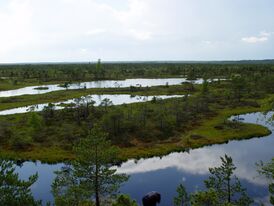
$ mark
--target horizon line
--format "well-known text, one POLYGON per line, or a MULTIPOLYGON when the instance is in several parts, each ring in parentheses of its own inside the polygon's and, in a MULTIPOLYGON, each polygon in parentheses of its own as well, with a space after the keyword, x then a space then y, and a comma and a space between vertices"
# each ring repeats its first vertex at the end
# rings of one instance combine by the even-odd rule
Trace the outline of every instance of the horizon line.
MULTIPOLYGON (((264 62, 273 61, 274 64, 274 58, 272 59, 251 59, 231 60, 112 60, 108 60, 104 61, 101 59, 102 64, 103 63, 135 63, 224 63, 243 62, 264 62)), ((34 65, 38 64, 42 65, 51 64, 94 64, 98 62, 96 61, 43 61, 39 62, 31 61, 29 62, 8 62, 0 63, 0 65, 34 65)))

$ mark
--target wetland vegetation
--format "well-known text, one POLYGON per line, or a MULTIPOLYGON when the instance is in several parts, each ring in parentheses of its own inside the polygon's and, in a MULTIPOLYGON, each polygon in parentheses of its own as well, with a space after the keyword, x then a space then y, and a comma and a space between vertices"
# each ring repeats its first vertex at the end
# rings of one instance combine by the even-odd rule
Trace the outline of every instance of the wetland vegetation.
MULTIPOLYGON (((146 77, 178 77, 183 76, 193 81, 197 78, 204 78, 204 83, 195 85, 192 81, 176 85, 166 85, 150 87, 134 86, 122 88, 98 88, 57 91, 44 94, 4 97, 0 98, 0 110, 45 103, 49 104, 40 112, 31 112, 24 114, 0 116, 1 138, 1 153, 8 157, 30 159, 37 159, 45 161, 57 161, 74 158, 70 150, 80 139, 86 136, 94 124, 98 124, 109 134, 109 138, 113 143, 121 148, 120 157, 122 159, 163 154, 176 150, 183 150, 210 144, 226 142, 231 139, 249 138, 255 136, 265 136, 270 132, 261 126, 244 124, 227 120, 231 115, 255 111, 263 111, 271 108, 273 100, 273 65, 243 65, 237 64, 233 65, 205 64, 151 64, 136 63, 128 64, 98 64, 62 65, 27 65, 5 66, 0 67, 0 73, 9 79, 2 79, 2 86, 15 80, 20 85, 60 81, 61 78, 68 82, 92 80, 146 77), (185 95, 184 97, 169 99, 153 99, 149 102, 119 105, 115 106, 109 99, 102 99, 100 106, 94 106, 94 101, 87 96, 91 94, 124 94, 149 96, 154 95, 185 95), (55 106, 51 103, 63 101, 75 98, 74 107, 67 106, 62 110, 55 110, 55 106), (220 80, 211 82, 208 80, 216 78, 220 80)), ((135 84, 139 84, 137 78, 135 84)))
MULTIPOLYGON (((97 64, 4 65, 0 66, 0 75, 4 77, 0 79, 0 91, 6 91, 31 86, 36 90, 41 90, 40 94, 21 95, 0 97, 0 112, 11 109, 33 105, 45 104, 44 108, 38 112, 30 107, 29 112, 22 114, 0 115, 0 154, 2 158, 17 160, 38 160, 51 163, 64 161, 73 162, 79 160, 79 150, 75 150, 75 146, 80 144, 98 127, 102 130, 109 145, 114 146, 117 153, 116 163, 130 159, 165 155, 175 151, 183 151, 208 145, 224 143, 235 139, 239 140, 270 135, 271 131, 264 126, 248 123, 243 123, 236 118, 229 120, 230 116, 253 112, 265 112, 273 110, 274 102, 274 66, 270 64, 224 64, 157 63, 110 63, 102 64, 99 60, 97 64), (69 85, 88 81, 109 80, 121 80, 129 78, 186 78, 186 82, 180 81, 173 85, 166 84, 151 86, 143 86, 135 79, 133 85, 122 87, 86 88, 70 89, 69 85), (155 96, 147 101, 136 103, 115 105, 110 99, 104 98, 95 103, 90 95, 105 95, 107 94, 116 95, 120 94, 135 96, 155 96), (64 88, 60 91, 41 92, 49 89, 49 84, 56 84, 64 88), (173 98, 164 99, 156 98, 160 95, 178 95, 173 98), (56 102, 62 102, 63 109, 57 109, 56 102), (199 84, 195 84, 195 79, 203 79, 199 84), (65 103, 68 99, 73 99, 73 102, 65 103)), ((193 196, 199 201, 213 201, 227 205, 229 201, 222 202, 221 197, 211 189, 215 188, 207 182, 209 191, 193 196), (207 200, 202 199, 209 194, 216 199, 207 200)), ((56 190, 57 200, 61 205, 68 204, 56 190)), ((235 169, 227 155, 222 161, 230 165, 230 172, 235 169)), ((126 196, 120 196, 117 201, 126 201, 134 205, 126 196)), ((34 183, 35 176, 26 185, 26 190, 34 183)), ((247 205, 252 202, 244 196, 246 202, 241 205, 247 205)), ((212 170, 212 174, 218 175, 218 170, 212 170)), ((77 191, 71 190, 66 195, 70 195, 77 191)), ((183 192, 185 188, 181 187, 178 192, 183 192)), ((188 198, 181 194, 180 198, 188 198)), ((75 181, 71 176, 68 180, 75 181)), ((7 163, 1 163, 5 168, 7 163)), ((88 204, 85 198, 83 203, 88 204)), ((243 190, 239 187, 238 192, 243 190)), ((31 199, 36 204, 40 204, 31 199)))

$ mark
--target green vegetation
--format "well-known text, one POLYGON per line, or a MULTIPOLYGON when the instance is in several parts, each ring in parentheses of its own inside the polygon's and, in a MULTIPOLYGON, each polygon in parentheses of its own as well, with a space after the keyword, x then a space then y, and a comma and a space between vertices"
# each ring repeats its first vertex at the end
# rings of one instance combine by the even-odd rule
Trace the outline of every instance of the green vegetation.
POLYGON ((217 191, 217 200, 218 204, 217 205, 221 204, 225 205, 226 204, 243 205, 250 205, 253 201, 247 196, 246 191, 247 190, 243 189, 238 178, 233 176, 233 174, 236 168, 234 164, 233 163, 232 158, 225 155, 225 157, 221 157, 222 164, 220 167, 210 168, 209 167, 209 172, 210 172, 212 176, 210 176, 208 180, 204 181, 207 189, 213 189, 216 193, 217 191))
MULTIPOLYGON (((267 135, 271 132, 262 126, 230 121, 226 120, 232 115, 258 111, 264 111, 270 109, 273 101, 273 96, 268 87, 260 87, 250 80, 249 86, 243 92, 241 87, 235 87, 233 81, 206 83, 195 87, 191 96, 164 100, 153 99, 151 102, 114 106, 106 98, 99 107, 94 107, 92 101, 87 104, 88 100, 80 98, 75 108, 68 108, 56 111, 51 103, 41 113, 32 113, 4 116, 0 116, 0 127, 1 155, 12 158, 37 159, 44 161, 60 161, 75 158, 71 150, 80 139, 86 136, 95 123, 101 125, 105 132, 109 133, 109 140, 114 144, 122 148, 119 156, 121 160, 157 155, 162 155, 170 152, 189 149, 216 143, 223 143, 232 139, 241 139, 267 135)), ((76 91, 68 91, 38 95, 28 95, 20 97, 13 97, 25 101, 35 101, 35 97, 39 96, 40 102, 55 96, 58 100, 81 93, 83 97, 85 90, 76 91)), ((176 91, 189 93, 184 84, 172 87, 158 87, 150 88, 150 92, 166 91, 176 91)), ((246 85, 247 80, 244 78, 237 83, 246 85)), ((9 103, 0 106, 13 105, 9 103)), ((14 104, 21 104, 19 101, 14 104)))
POLYGON ((176 198, 175 196, 174 199, 174 205, 177 206, 186 206, 190 205, 190 198, 184 186, 182 185, 184 184, 180 184, 177 188, 176 190, 177 194, 176 198))
POLYGON ((36 206, 41 205, 41 202, 34 199, 31 192, 30 188, 36 181, 38 177, 37 173, 36 175, 30 176, 27 181, 20 180, 18 175, 15 171, 14 163, 10 161, 7 161, 0 159, 0 199, 1 205, 6 205, 19 206, 23 205, 36 206))
POLYGON ((273 74, 273 62, 264 61, 261 65, 258 61, 250 64, 247 62, 229 62, 225 64, 219 63, 205 63, 201 64, 197 63, 163 63, 159 62, 143 63, 106 63, 102 64, 100 60, 96 63, 80 64, 42 64, 34 65, 36 64, 16 65, 0 65, 0 77, 7 77, 7 79, 0 79, 0 91, 14 89, 26 86, 41 85, 45 84, 62 83, 64 84, 74 82, 95 80, 114 79, 137 78, 153 78, 176 77, 188 76, 190 80, 199 77, 213 78, 224 77, 230 77, 231 75, 238 74, 243 76, 256 74, 259 79, 261 74, 267 76, 267 74, 273 74))
MULTIPOLYGON (((36 95, 28 95, 0 98, 0 111, 25 106, 48 103, 42 112, 0 116, 0 205, 41 205, 40 201, 34 200, 30 188, 38 178, 37 174, 30 176, 28 180, 21 181, 15 171, 14 163, 6 159, 23 159, 40 160, 48 162, 64 161, 68 164, 58 172, 55 180, 52 185, 52 192, 55 198, 55 205, 82 205, 137 206, 136 202, 126 195, 116 193, 120 186, 128 177, 124 175, 118 175, 112 165, 129 158, 137 158, 163 155, 175 151, 183 151, 212 144, 228 142, 233 139, 238 140, 269 135, 271 131, 260 125, 242 123, 236 120, 228 120, 230 116, 253 112, 274 110, 274 67, 273 62, 265 61, 261 64, 257 62, 193 63, 102 63, 100 58, 97 63, 79 64, 0 65, 0 91, 22 88, 28 86, 36 86, 36 90, 43 90, 50 89, 43 85, 52 84, 57 84, 65 90, 36 95), (166 85, 154 87, 105 88, 69 90, 69 84, 95 80, 116 80, 130 78, 166 78, 168 77, 182 77, 192 80, 203 78, 205 82, 201 85, 195 85, 191 82, 173 86, 166 85), (94 101, 86 96, 93 94, 125 94, 146 96, 151 95, 174 95, 184 94, 184 97, 163 100, 155 98, 149 102, 115 106, 109 99, 103 99, 98 107, 94 107, 94 101), (75 108, 68 105, 62 110, 56 110, 53 103, 63 101, 76 98, 75 108), (211 82, 214 78, 227 80, 211 82)), ((189 205, 196 206, 207 205, 218 206, 249 205, 253 202, 247 195, 239 180, 233 174, 236 168, 230 156, 221 157, 222 166, 208 169, 211 175, 205 182, 205 190, 188 195, 183 185, 179 185, 177 190, 178 196, 173 200, 176 206, 189 205)), ((269 163, 259 163, 259 173, 269 178, 270 203, 274 204, 273 161, 269 163)))
MULTIPOLYGON (((64 167, 61 171, 57 172, 57 176, 52 186, 52 190, 55 198, 55 203, 57 206, 76 205, 89 205, 92 199, 95 199, 95 206, 106 205, 102 201, 111 199, 110 195, 117 191, 119 188, 121 183, 127 180, 127 176, 123 174, 117 174, 115 169, 111 169, 110 163, 115 161, 117 157, 117 148, 111 145, 110 141, 106 139, 107 135, 96 124, 88 136, 80 141, 78 145, 74 148, 77 158, 68 167, 64 167)), ((122 201, 123 197, 119 197, 118 202, 122 201)))
POLYGON ((115 203, 112 204, 112 206, 138 206, 135 200, 131 200, 129 196, 122 194, 123 195, 119 195, 115 203))
POLYGON ((227 120, 230 116, 249 112, 266 111, 273 108, 274 96, 274 69, 272 64, 194 64, 172 63, 144 63, 102 64, 100 60, 96 64, 62 65, 8 65, 0 66, 0 75, 10 78, 0 80, 0 84, 5 85, 12 82, 15 86, 20 85, 49 83, 56 82, 67 88, 70 82, 74 82, 103 79, 120 79, 136 77, 173 77, 186 76, 190 79, 201 78, 206 79, 202 85, 194 85, 190 83, 173 86, 166 85, 155 87, 143 87, 87 89, 57 91, 44 94, 0 98, 0 110, 44 103, 50 104, 41 112, 0 116, 0 153, 3 157, 19 159, 29 159, 53 162, 58 161, 70 160, 75 158, 72 148, 79 142, 81 138, 86 137, 94 124, 98 124, 109 134, 108 139, 112 144, 121 148, 119 155, 120 160, 166 154, 173 151, 180 151, 217 143, 223 143, 233 139, 240 139, 265 136, 271 133, 268 129, 258 125, 248 124, 227 120), (99 107, 95 107, 92 100, 84 97, 91 94, 115 94, 148 95, 185 94, 185 97, 162 100, 154 98, 151 102, 114 106, 108 99, 104 99, 99 107), (55 106, 50 103, 64 101, 73 98, 77 99, 74 109, 68 106, 62 110, 55 110, 55 106), (227 81, 208 82, 209 79, 222 77, 227 79, 227 81))
MULTIPOLYGON (((115 163, 117 159, 115 154, 117 149, 110 144, 106 139, 106 135, 97 125, 91 131, 89 136, 81 140, 79 144, 75 148, 77 156, 76 160, 70 165, 63 167, 62 170, 57 172, 57 175, 52 185, 52 192, 54 196, 55 205, 59 206, 64 205, 86 205, 93 206, 97 205, 114 206, 137 206, 136 201, 131 199, 128 195, 120 194, 111 195, 113 192, 118 190, 120 183, 127 180, 126 176, 122 174, 115 174, 116 169, 111 169, 111 163, 115 163)), ((189 195, 182 183, 177 187, 177 195, 174 199, 174 206, 208 206, 246 206, 251 205, 254 201, 246 194, 246 189, 242 187, 241 183, 234 174, 236 168, 231 157, 225 155, 221 160, 221 164, 219 167, 209 168, 210 175, 208 179, 204 181, 207 190, 197 191, 189 195)), ((41 201, 34 200, 29 187, 37 181, 37 174, 32 176, 26 181, 19 180, 18 175, 15 171, 13 162, 5 160, 0 160, 0 195, 1 205, 41 205, 41 201)), ((273 167, 274 158, 271 163, 259 163, 259 173, 264 175, 272 181, 274 172, 273 167)), ((270 182, 269 191, 273 195, 273 182, 270 182)), ((274 205, 272 196, 271 196, 269 201, 274 205)), ((48 201, 47 205, 51 205, 48 201)))
POLYGON ((36 90, 48 90, 50 88, 48 87, 44 87, 43 86, 34 88, 36 90))
POLYGON ((246 189, 242 188, 241 184, 237 177, 232 175, 236 168, 233 162, 231 157, 225 155, 225 157, 221 157, 222 162, 221 166, 213 168, 208 168, 211 175, 208 179, 204 181, 207 191, 199 191, 194 193, 189 196, 186 191, 182 184, 179 185, 177 189, 178 196, 174 198, 175 206, 186 206, 190 205, 197 206, 204 206, 208 205, 213 206, 246 206, 251 205, 254 201, 246 194, 246 189))
MULTIPOLYGON (((51 103, 65 101, 69 99, 78 98, 89 95, 94 94, 119 94, 142 95, 146 96, 161 95, 165 95, 184 94, 191 93, 195 92, 195 88, 191 90, 188 88, 193 87, 189 84, 182 85, 167 86, 149 87, 144 87, 140 88, 135 87, 123 88, 113 88, 89 89, 69 90, 57 91, 44 94, 30 95, 26 95, 11 97, 4 97, 0 98, 0 111, 3 110, 20 107, 45 103, 51 103)), ((197 85, 196 87, 197 89, 201 86, 197 85)))
MULTIPOLYGON (((269 131, 264 127, 257 125, 226 121, 229 116, 240 112, 239 108, 223 110, 218 114, 203 116, 199 115, 196 125, 188 125, 186 120, 184 131, 181 127, 170 130, 170 125, 162 121, 164 118, 160 121, 154 113, 159 113, 160 108, 164 106, 168 108, 177 108, 172 105, 178 101, 171 100, 162 100, 157 103, 150 102, 143 104, 136 104, 107 107, 107 110, 104 106, 98 107, 90 106, 90 113, 95 114, 94 119, 88 119, 85 115, 85 111, 83 107, 76 111, 68 108, 62 111, 54 111, 49 108, 40 113, 31 113, 19 115, 3 116, 0 117, 0 124, 3 129, 0 135, 3 142, 9 143, 6 150, 1 150, 13 158, 17 153, 21 158, 38 159, 48 161, 54 161, 74 158, 69 148, 79 139, 87 134, 89 125, 97 120, 103 125, 105 130, 111 134, 110 138, 113 143, 118 145, 123 148, 120 153, 121 159, 154 155, 165 154, 174 150, 180 150, 202 146, 207 144, 220 143, 233 139, 249 138, 255 136, 263 136, 269 134, 269 131), (150 113, 144 121, 143 110, 145 107, 150 113), (60 121, 60 119, 65 112, 68 120, 60 121), (132 113, 132 122, 127 118, 132 113), (147 132, 152 133, 149 139, 147 137, 147 132), (85 117, 90 123, 83 123, 85 117), (119 143, 118 136, 124 140, 119 143), (220 125, 224 125, 224 128, 219 128, 220 125), (140 121, 134 121, 137 117, 140 121), (145 121, 147 126, 143 126, 145 121), (144 136, 140 136, 142 131, 144 136), (159 135, 154 137, 154 133, 159 135)), ((246 107, 242 112, 249 112, 254 111, 259 108, 246 107)), ((175 114, 173 114, 173 120, 176 124, 175 114)), ((191 98, 196 99, 190 96, 188 101, 192 101, 191 98)), ((170 116, 162 116, 168 119, 170 116)))
POLYGON ((270 181, 269 185, 270 201, 271 204, 274 205, 274 182, 273 184, 274 176, 274 157, 269 163, 265 163, 261 162, 258 164, 259 168, 259 173, 263 175, 268 178, 269 182, 270 181))

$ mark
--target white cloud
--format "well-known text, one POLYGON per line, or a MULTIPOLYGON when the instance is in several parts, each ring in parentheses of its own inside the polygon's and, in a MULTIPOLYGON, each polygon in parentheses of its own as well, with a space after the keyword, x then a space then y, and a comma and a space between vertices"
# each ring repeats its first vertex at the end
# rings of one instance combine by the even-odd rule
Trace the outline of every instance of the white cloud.
POLYGON ((212 43, 213 42, 207 40, 202 42, 207 45, 211 45, 212 43))
POLYGON ((120 11, 114 10, 114 16, 120 23, 124 31, 124 34, 129 37, 133 38, 136 40, 144 41, 152 38, 153 32, 152 30, 155 23, 151 21, 149 17, 151 10, 152 12, 151 3, 153 1, 137 0, 128 0, 128 9, 123 11, 120 11))
POLYGON ((89 36, 91 36, 101 34, 106 32, 108 30, 105 29, 98 28, 91 30, 87 31, 86 35, 89 36))
MULTIPOLYGON (((87 61, 100 58, 107 60, 187 60, 212 59, 231 59, 231 55, 241 58, 247 54, 238 40, 242 38, 238 32, 242 30, 249 32, 255 28, 257 24, 267 29, 256 36, 245 37, 241 40, 248 43, 264 42, 270 39, 273 34, 269 29, 272 22, 267 19, 258 19, 259 13, 256 17, 253 13, 243 13, 242 9, 234 12, 233 18, 240 20, 235 24, 231 17, 231 12, 220 13, 218 18, 212 14, 216 11, 222 11, 224 5, 216 0, 217 4, 208 5, 207 3, 188 0, 96 0, 6 0, 0 0, 0 62, 53 61, 87 61), (249 22, 256 20, 251 30, 245 20, 249 22), (89 49, 86 56, 81 52, 81 48, 89 49), (238 18, 244 14, 246 18, 238 18)), ((260 53, 257 49, 253 54, 264 56, 273 54, 273 48, 266 44, 260 53)), ((266 13, 274 18, 273 14, 266 13)))
POLYGON ((31 24, 30 24, 32 16, 31 13, 31 9, 29 6, 29 1, 25 0, 20 1, 16 0, 11 0, 8 5, 0 10, 0 26, 1 30, 0 35, 0 53, 4 54, 6 52, 25 46, 32 38, 31 24))
POLYGON ((146 31, 140 31, 132 29, 130 31, 130 35, 136 39, 139 40, 148 40, 152 38, 152 32, 146 31))
POLYGON ((260 31, 260 36, 264 36, 267 37, 271 36, 272 33, 270 32, 262 31, 261 33, 260 31))
POLYGON ((80 50, 83 54, 84 53, 88 52, 88 49, 83 48, 80 50))
MULTIPOLYGON (((127 161, 117 168, 118 173, 125 173, 130 174, 143 173, 155 171, 163 169, 171 168, 175 168, 179 171, 193 174, 194 175, 209 175, 208 167, 215 167, 219 165, 220 161, 219 157, 230 152, 223 149, 225 148, 215 147, 207 147, 199 149, 191 150, 189 154, 187 153, 173 153, 169 155, 165 156, 161 158, 157 157, 146 159, 141 159, 137 161, 131 160, 127 161)), ((266 179, 258 175, 254 165, 244 162, 242 162, 242 156, 249 155, 238 151, 234 151, 233 159, 236 166, 237 166, 237 170, 235 171, 235 175, 252 183, 260 185, 267 185, 266 179)))
POLYGON ((269 40, 269 38, 272 34, 273 33, 263 31, 257 36, 243 37, 242 40, 244 42, 253 44, 258 43, 265 42, 269 40))
POLYGON ((252 37, 243 37, 242 40, 243 41, 247 43, 253 43, 264 42, 268 40, 268 38, 264 36, 262 37, 250 36, 252 37))

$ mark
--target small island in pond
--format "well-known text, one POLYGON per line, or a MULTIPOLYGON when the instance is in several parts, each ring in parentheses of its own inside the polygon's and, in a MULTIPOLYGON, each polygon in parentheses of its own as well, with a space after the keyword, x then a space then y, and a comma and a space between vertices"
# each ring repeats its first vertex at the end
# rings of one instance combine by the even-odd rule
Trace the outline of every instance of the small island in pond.
POLYGON ((42 87, 35 87, 34 90, 48 90, 49 88, 50 87, 46 87, 40 86, 42 87))

